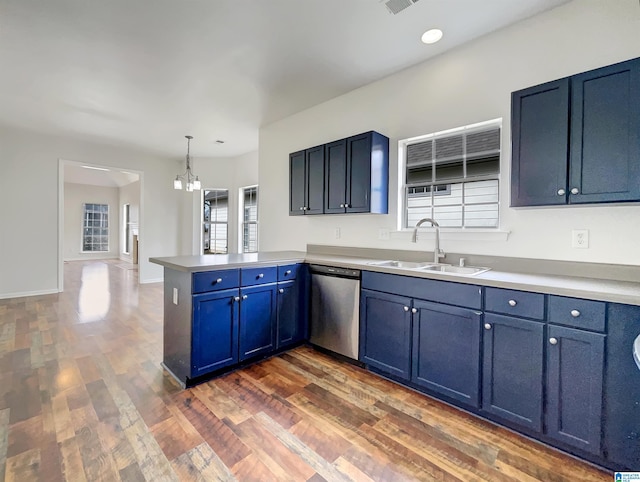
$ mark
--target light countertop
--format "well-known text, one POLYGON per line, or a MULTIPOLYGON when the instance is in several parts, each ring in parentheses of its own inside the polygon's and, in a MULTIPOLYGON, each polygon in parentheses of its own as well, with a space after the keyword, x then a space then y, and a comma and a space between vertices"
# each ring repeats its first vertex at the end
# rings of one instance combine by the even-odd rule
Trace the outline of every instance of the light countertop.
POLYGON ((343 256, 332 254, 308 253, 300 251, 281 251, 244 254, 186 256, 150 258, 150 262, 175 270, 187 272, 198 272, 257 265, 284 264, 302 262, 386 273, 391 274, 433 279, 469 284, 542 293, 621 303, 640 306, 640 282, 581 277, 568 275, 552 275, 502 271, 493 269, 473 276, 449 273, 417 271, 410 269, 370 265, 370 263, 382 261, 378 259, 350 256, 343 256))

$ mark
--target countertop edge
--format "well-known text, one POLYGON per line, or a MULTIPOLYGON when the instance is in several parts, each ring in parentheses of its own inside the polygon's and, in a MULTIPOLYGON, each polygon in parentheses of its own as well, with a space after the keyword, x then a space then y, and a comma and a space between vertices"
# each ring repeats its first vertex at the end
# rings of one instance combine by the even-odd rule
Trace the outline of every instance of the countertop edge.
MULTIPOLYGON (((313 254, 294 251, 254 253, 248 255, 224 255, 213 263, 209 262, 203 263, 203 256, 185 256, 158 258, 149 258, 150 262, 175 270, 189 273, 227 269, 240 268, 247 266, 264 266, 276 264, 303 263, 327 265, 402 276, 407 276, 481 286, 527 291, 553 295, 565 296, 640 306, 640 282, 605 280, 567 276, 515 273, 493 270, 473 276, 449 273, 427 272, 401 268, 376 266, 369 264, 381 260, 346 256, 313 254)), ((206 257, 219 255, 204 255, 206 257)))

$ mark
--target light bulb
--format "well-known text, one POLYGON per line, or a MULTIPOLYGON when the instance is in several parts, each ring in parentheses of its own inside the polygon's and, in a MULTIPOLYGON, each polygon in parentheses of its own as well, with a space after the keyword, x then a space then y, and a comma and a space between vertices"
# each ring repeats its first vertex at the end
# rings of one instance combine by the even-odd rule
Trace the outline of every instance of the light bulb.
POLYGON ((182 182, 177 176, 176 179, 174 181, 174 189, 179 190, 183 189, 182 188, 182 182))
POLYGON ((194 182, 193 183, 193 189, 198 190, 202 189, 201 188, 201 183, 199 180, 198 176, 196 176, 196 178, 194 182))
POLYGON ((186 184, 186 191, 191 192, 194 190, 194 186, 193 182, 189 181, 186 184))

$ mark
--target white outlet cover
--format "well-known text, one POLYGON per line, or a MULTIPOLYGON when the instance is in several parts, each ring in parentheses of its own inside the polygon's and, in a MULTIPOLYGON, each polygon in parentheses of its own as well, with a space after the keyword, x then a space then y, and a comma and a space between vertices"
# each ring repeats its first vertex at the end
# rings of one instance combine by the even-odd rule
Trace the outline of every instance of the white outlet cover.
POLYGON ((385 228, 380 228, 379 231, 379 236, 378 236, 380 240, 389 240, 390 238, 390 233, 389 229, 385 228))
POLYGON ((335 239, 340 239, 341 235, 341 228, 337 227, 335 229, 335 239))
POLYGON ((573 229, 572 232, 572 248, 579 248, 584 249, 589 248, 589 231, 585 229, 573 229))

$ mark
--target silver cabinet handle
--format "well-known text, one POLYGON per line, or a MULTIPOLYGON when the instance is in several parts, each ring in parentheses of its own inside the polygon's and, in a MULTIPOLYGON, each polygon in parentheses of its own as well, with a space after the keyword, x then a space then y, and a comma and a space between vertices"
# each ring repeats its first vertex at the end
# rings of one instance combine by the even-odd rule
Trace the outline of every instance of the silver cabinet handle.
POLYGON ((246 300, 248 297, 248 295, 243 295, 242 298, 244 300, 246 300))
POLYGON ((565 195, 566 192, 565 189, 559 189, 557 192, 557 194, 561 196, 564 195, 565 195))
POLYGON ((218 278, 214 283, 215 284, 221 283, 223 280, 222 278, 218 278))
POLYGON ((345 204, 344 208, 345 206, 345 208, 349 208, 352 206, 349 204, 345 204))
POLYGON ((552 345, 556 345, 558 342, 557 338, 553 338, 553 337, 549 339, 549 343, 552 345))
POLYGON ((508 304, 513 307, 517 305, 517 301, 512 299, 508 301, 508 304))
POLYGON ((490 330, 492 327, 493 326, 489 323, 485 323, 484 326, 484 327, 486 330, 490 330))
POLYGON ((238 302, 240 301, 240 297, 239 296, 235 296, 234 298, 233 296, 233 301, 238 302))
POLYGON ((281 294, 285 293, 284 292, 284 288, 283 290, 282 288, 277 291, 281 294))
POLYGON ((579 312, 581 311, 577 310, 573 309, 575 310, 571 310, 570 315, 571 313, 571 316, 575 318, 575 317, 579 317, 581 313, 579 312))
POLYGON ((262 273, 261 273, 258 275, 258 279, 264 278, 264 274, 262 273))
POLYGON ((293 272, 290 270, 286 270, 284 274, 285 276, 288 275, 289 275, 293 272))
POLYGON ((299 210, 304 210, 304 207, 300 207, 299 210))
POLYGON ((415 308, 412 308, 411 311, 414 315, 416 313, 419 311, 415 308))
POLYGON ((579 193, 579 189, 577 187, 573 187, 575 188, 572 188, 570 192, 572 193, 570 194, 574 194, 574 195, 579 193))
POLYGON ((405 312, 408 312, 409 311, 409 307, 408 306, 404 306, 403 308, 405 312))
POLYGON ((345 204, 340 204, 341 209, 342 208, 345 208, 345 204))

